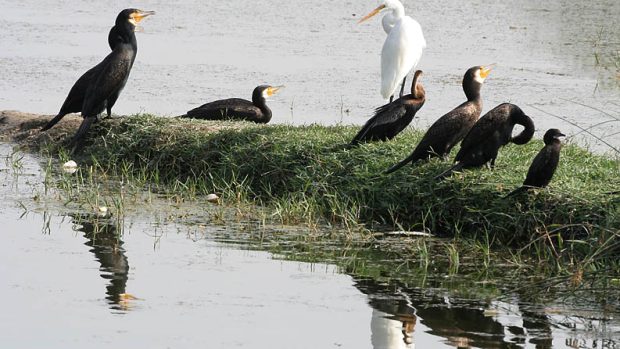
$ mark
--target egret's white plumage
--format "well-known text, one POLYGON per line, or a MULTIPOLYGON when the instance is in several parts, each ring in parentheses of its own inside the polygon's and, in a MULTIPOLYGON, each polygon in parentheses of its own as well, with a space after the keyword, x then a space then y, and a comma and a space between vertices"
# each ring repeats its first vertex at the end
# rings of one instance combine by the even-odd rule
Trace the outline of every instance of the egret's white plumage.
POLYGON ((394 95, 394 93, 400 82, 404 80, 411 70, 415 68, 419 62, 426 44, 420 24, 415 20, 410 17, 405 15, 404 6, 397 0, 383 0, 380 6, 359 21, 360 23, 383 11, 387 11, 382 20, 382 24, 384 31, 388 34, 382 49, 381 60, 381 95, 387 99, 394 95))

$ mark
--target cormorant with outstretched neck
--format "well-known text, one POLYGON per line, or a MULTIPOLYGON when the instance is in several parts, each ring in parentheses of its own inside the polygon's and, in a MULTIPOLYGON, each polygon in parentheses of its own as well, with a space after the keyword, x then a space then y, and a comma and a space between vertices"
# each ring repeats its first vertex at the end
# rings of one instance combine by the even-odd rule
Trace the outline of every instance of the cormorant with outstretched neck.
POLYGON ((451 168, 440 175, 436 178, 442 178, 447 176, 454 171, 464 168, 480 167, 490 162, 491 167, 494 167, 496 158, 500 148, 510 142, 520 145, 525 144, 531 140, 534 134, 535 128, 533 120, 522 111, 518 106, 508 103, 503 103, 494 108, 482 117, 471 129, 461 143, 461 147, 455 158, 456 164, 451 168), (516 136, 512 136, 513 127, 517 124, 522 125, 525 129, 516 136))
POLYGON ((233 98, 213 101, 191 110, 185 115, 179 116, 185 118, 192 118, 210 120, 226 120, 235 119, 252 121, 258 123, 268 123, 272 117, 272 111, 266 104, 266 99, 279 91, 283 86, 260 85, 253 90, 252 101, 238 98, 233 98))
POLYGON ((66 114, 74 112, 81 112, 84 120, 71 142, 75 146, 86 133, 99 114, 106 108, 110 117, 111 109, 127 81, 137 53, 137 42, 134 31, 141 20, 155 12, 135 9, 125 9, 118 14, 114 27, 109 31, 108 42, 112 51, 103 61, 83 74, 73 86, 56 117, 43 127, 42 131, 49 129, 62 119, 66 114))
POLYGON ((350 143, 352 145, 356 145, 361 142, 379 140, 383 141, 392 139, 409 125, 417 112, 424 105, 425 99, 425 91, 419 79, 422 74, 422 70, 417 70, 414 75, 411 88, 411 94, 402 97, 391 103, 381 106, 375 110, 375 115, 370 119, 366 123, 350 143))
POLYGON ((441 117, 429 128, 424 136, 411 155, 399 163, 387 170, 386 173, 391 173, 410 163, 414 163, 420 160, 438 156, 444 157, 448 155, 453 147, 464 138, 467 133, 476 122, 480 116, 482 109, 482 101, 480 93, 481 88, 484 82, 491 70, 491 66, 476 66, 467 70, 463 78, 462 85, 467 101, 461 104, 446 114, 441 117))
POLYGON ((532 188, 544 188, 549 184, 558 166, 562 144, 560 138, 566 136, 557 129, 549 129, 545 134, 543 138, 545 145, 539 152, 533 160, 530 166, 525 180, 522 186, 516 189, 506 196, 507 197, 526 191, 532 188))

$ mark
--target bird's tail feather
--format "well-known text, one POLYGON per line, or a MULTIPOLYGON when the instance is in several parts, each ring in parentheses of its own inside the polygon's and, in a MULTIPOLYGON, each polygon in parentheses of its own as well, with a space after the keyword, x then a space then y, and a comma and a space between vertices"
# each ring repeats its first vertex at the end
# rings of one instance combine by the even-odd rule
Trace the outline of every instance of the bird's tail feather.
POLYGON ((436 180, 442 180, 447 177, 451 175, 453 171, 459 171, 463 168, 463 164, 460 162, 459 162, 447 170, 435 177, 436 180))
POLYGON ((508 195, 504 196, 504 199, 508 198, 512 196, 516 195, 528 190, 529 188, 525 186, 522 186, 510 192, 508 195))
POLYGON ((51 128, 61 120, 66 114, 60 113, 59 113, 43 127, 40 131, 41 132, 47 131, 47 130, 51 128))
POLYGON ((80 145, 82 140, 90 128, 92 124, 96 121, 97 117, 85 117, 82 123, 76 133, 72 139, 69 144, 72 149, 72 153, 75 152, 80 145))
POLYGON ((393 166, 384 172, 384 174, 389 174, 394 172, 411 162, 413 160, 414 154, 412 154, 405 159, 393 166))

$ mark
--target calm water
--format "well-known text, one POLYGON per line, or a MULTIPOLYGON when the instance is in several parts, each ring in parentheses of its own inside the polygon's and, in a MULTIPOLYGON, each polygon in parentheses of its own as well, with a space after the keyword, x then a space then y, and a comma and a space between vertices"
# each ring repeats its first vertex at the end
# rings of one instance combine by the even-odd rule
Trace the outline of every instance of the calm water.
MULTIPOLYGON (((165 115, 177 115, 210 100, 231 97, 250 97, 253 88, 261 83, 283 84, 288 87, 271 101, 275 122, 335 124, 339 122, 361 124, 370 116, 372 110, 384 102, 379 95, 379 55, 385 35, 378 19, 359 26, 357 20, 376 6, 376 1, 337 1, 295 0, 211 2, 184 0, 178 2, 156 1, 137 1, 134 6, 157 11, 157 15, 143 22, 144 32, 138 34, 139 52, 130 80, 115 108, 115 113, 124 114, 144 111, 165 115)), ((428 45, 419 67, 427 73, 423 79, 427 92, 427 102, 414 124, 424 127, 464 100, 460 82, 463 72, 472 65, 499 63, 483 90, 486 111, 507 100, 520 105, 536 122, 539 135, 553 125, 574 136, 580 129, 548 114, 559 116, 584 127, 596 126, 591 131, 613 145, 620 146, 620 53, 620 2, 616 0, 572 1, 568 0, 478 1, 439 0, 430 2, 405 1, 406 12, 422 24, 428 45)), ((0 83, 0 108, 53 114, 57 111, 74 81, 108 53, 107 33, 120 9, 128 5, 122 1, 93 2, 79 1, 0 1, 0 65, 2 72, 0 83)), ((594 140, 579 135, 578 139, 589 144, 594 140)), ((606 150, 606 146, 593 144, 597 149, 606 150)))
MULTIPOLYGON (((288 252, 281 246, 278 254, 261 251, 264 234, 282 235, 277 227, 252 228, 252 224, 226 226, 213 224, 206 216, 194 215, 190 221, 183 216, 198 203, 176 205, 161 199, 138 200, 150 204, 127 204, 122 218, 118 213, 108 218, 96 216, 92 204, 66 204, 66 196, 43 183, 58 180, 58 174, 46 174, 35 158, 20 153, 12 154, 11 146, 0 144, 0 221, 2 242, 0 246, 0 343, 7 348, 109 348, 113 347, 198 348, 370 348, 377 349, 473 347, 482 348, 616 348, 620 343, 620 311, 612 304, 602 307, 591 299, 542 303, 531 301, 525 293, 502 290, 502 280, 486 280, 482 287, 453 289, 445 286, 466 280, 468 275, 426 274, 394 280, 377 281, 362 277, 352 268, 322 262, 305 263, 303 255, 288 252)), ((343 250, 342 258, 355 258, 353 265, 371 269, 390 261, 390 255, 373 246, 360 250, 343 250), (365 257, 366 252, 375 255, 373 259, 365 257)))

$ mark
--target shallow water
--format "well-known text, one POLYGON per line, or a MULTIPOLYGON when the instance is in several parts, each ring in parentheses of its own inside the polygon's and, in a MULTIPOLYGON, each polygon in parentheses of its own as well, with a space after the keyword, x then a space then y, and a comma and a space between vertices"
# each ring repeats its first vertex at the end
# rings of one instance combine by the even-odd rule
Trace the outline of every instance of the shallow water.
MULTIPOLYGON (((376 6, 376 1, 241 1, 209 2, 185 0, 179 2, 139 1, 134 5, 158 12, 143 22, 144 32, 138 34, 139 53, 129 81, 114 110, 118 115, 145 111, 163 115, 178 115, 209 100, 232 97, 250 97, 253 88, 261 83, 284 84, 286 89, 270 101, 276 123, 363 123, 383 101, 379 94, 379 55, 385 35, 377 18, 358 26, 357 20, 376 6)), ((615 147, 620 147, 620 78, 619 71, 620 3, 616 0, 576 1, 558 0, 542 1, 526 0, 517 2, 440 0, 432 2, 405 1, 406 12, 421 22, 428 45, 419 67, 426 72, 423 78, 428 100, 414 123, 422 128, 464 100, 459 81, 464 71, 472 65, 499 63, 483 89, 485 111, 502 102, 510 101, 519 105, 536 121, 539 137, 549 127, 558 127, 570 135, 579 134, 579 128, 557 118, 565 118, 583 128, 594 126, 590 131, 615 147)), ((0 65, 3 71, 0 81, 0 108, 52 114, 57 111, 74 81, 107 54, 107 33, 117 14, 127 3, 118 0, 105 2, 65 1, 48 2, 0 0, 0 65)), ((610 149, 586 134, 581 132, 577 139, 603 152, 610 149)))
MULTIPOLYGON (((601 305, 598 300, 587 298, 576 301, 534 301, 525 291, 509 291, 507 286, 515 281, 486 279, 474 287, 467 286, 468 272, 452 275, 431 270, 422 274, 414 267, 399 266, 403 275, 401 279, 363 277, 358 268, 373 269, 384 263, 402 263, 390 260, 390 254, 373 245, 357 250, 337 245, 307 245, 306 250, 343 249, 342 257, 353 261, 345 267, 325 258, 318 260, 287 248, 300 243, 287 242, 286 236, 295 234, 282 228, 249 224, 220 225, 197 213, 211 210, 207 205, 185 216, 196 203, 174 205, 162 199, 150 198, 143 204, 131 204, 129 198, 122 214, 114 211, 111 217, 98 217, 94 205, 70 203, 53 185, 63 175, 46 173, 36 158, 13 151, 10 145, 0 144, 0 191, 4 199, 0 203, 1 240, 0 249, 0 305, 0 342, 7 348, 107 348, 111 347, 194 348, 200 346, 215 348, 245 347, 252 348, 369 348, 377 349, 474 347, 485 348, 614 348, 620 345, 619 309, 612 303, 601 305), (284 239, 276 243, 280 252, 272 254, 264 234, 284 239)), ((85 195, 77 191, 70 195, 85 195)))

